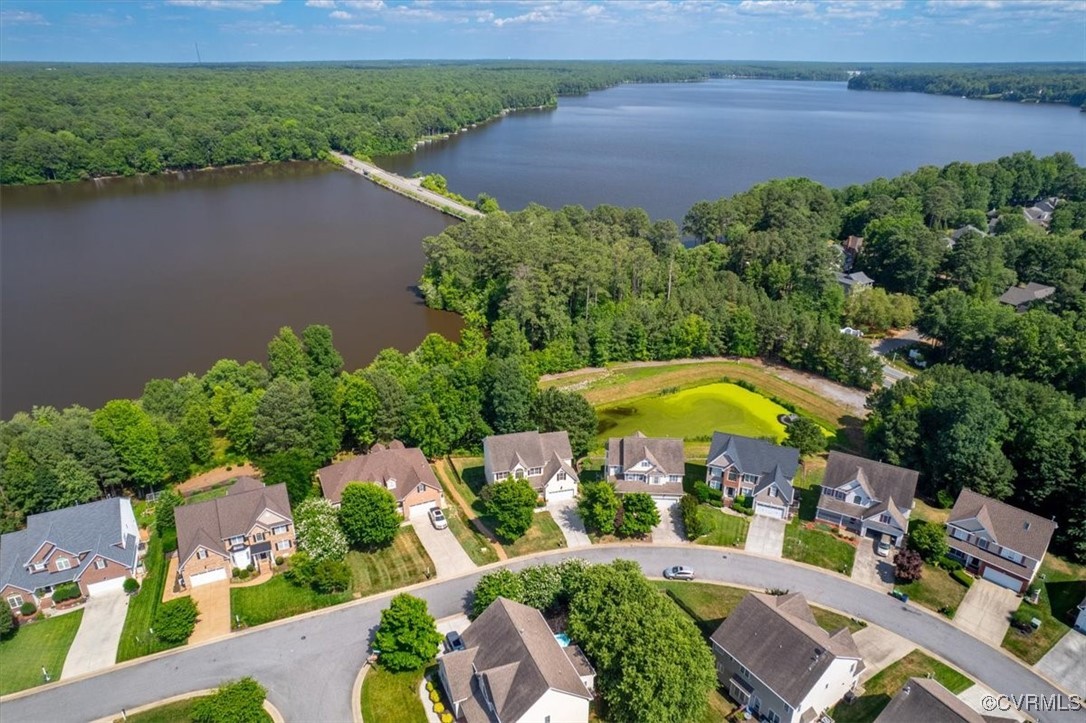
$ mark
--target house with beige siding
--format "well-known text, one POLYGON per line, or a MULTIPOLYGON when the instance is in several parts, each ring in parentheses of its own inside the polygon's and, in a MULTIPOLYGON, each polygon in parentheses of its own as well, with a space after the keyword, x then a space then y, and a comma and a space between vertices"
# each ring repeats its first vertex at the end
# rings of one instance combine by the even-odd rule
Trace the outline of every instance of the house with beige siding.
POLYGON ((815 519, 845 528, 863 537, 879 538, 886 533, 896 547, 901 545, 908 530, 908 522, 914 503, 918 472, 853 455, 832 451, 829 455, 816 510, 815 519))
POLYGON ((386 447, 380 444, 374 445, 367 454, 353 457, 318 470, 317 474, 323 495, 337 507, 341 504, 343 490, 351 483, 371 483, 379 485, 390 491, 396 500, 399 511, 405 519, 426 515, 431 509, 444 507, 442 488, 422 451, 417 448, 406 448, 402 442, 394 440, 386 447))
POLYGON ((677 500, 683 496, 683 480, 685 472, 685 458, 683 440, 679 438, 649 438, 639 431, 632 436, 608 439, 604 472, 605 478, 613 484, 619 493, 640 492, 647 493, 660 500, 677 500))
POLYGON ((485 482, 489 484, 509 479, 526 479, 545 501, 547 505, 575 499, 578 491, 579 478, 573 464, 573 457, 568 432, 560 431, 541 433, 536 430, 518 433, 488 436, 483 441, 485 482))
POLYGON ((178 563, 177 582, 183 589, 230 579, 232 569, 252 566, 257 571, 276 567, 276 558, 289 557, 295 551, 295 528, 285 484, 266 486, 262 481, 251 477, 240 477, 229 489, 226 496, 199 503, 176 507, 175 518, 178 540, 178 563))

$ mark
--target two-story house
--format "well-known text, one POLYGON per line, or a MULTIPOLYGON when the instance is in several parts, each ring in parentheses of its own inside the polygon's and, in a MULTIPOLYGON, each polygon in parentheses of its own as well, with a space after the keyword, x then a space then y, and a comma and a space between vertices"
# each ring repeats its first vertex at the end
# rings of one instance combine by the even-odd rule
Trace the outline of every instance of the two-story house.
POLYGON ((722 490, 725 502, 730 504, 737 496, 752 496, 755 514, 784 519, 789 519, 795 496, 792 482, 799 465, 799 449, 780 446, 762 440, 718 432, 714 432, 707 460, 706 482, 711 489, 722 490))
POLYGON ((286 486, 282 484, 267 486, 260 480, 250 477, 240 477, 228 490, 226 496, 195 504, 179 506, 174 510, 178 542, 178 560, 177 583, 185 589, 229 579, 232 568, 247 568, 250 564, 257 570, 275 566, 275 557, 288 557, 295 551, 295 531, 286 486))
POLYGON ((443 507, 444 503, 442 488, 422 451, 417 448, 406 448, 399 440, 394 440, 386 447, 376 443, 369 452, 323 468, 317 472, 323 495, 336 506, 340 505, 343 491, 348 484, 358 482, 379 484, 389 490, 395 497, 399 511, 405 519, 426 515, 431 509, 443 507))
POLYGON ((460 634, 466 649, 446 653, 438 658, 439 676, 456 720, 468 723, 587 723, 595 673, 582 652, 574 644, 563 647, 551 631, 541 613, 534 608, 499 597, 460 634))
POLYGON ((38 607, 51 605, 51 594, 59 584, 75 582, 84 596, 121 591, 126 577, 135 577, 140 564, 139 531, 130 501, 126 498, 113 498, 28 516, 25 529, 0 536, 0 596, 14 612, 28 601, 38 607))
POLYGON ((660 500, 672 500, 681 498, 683 494, 683 479, 685 472, 685 460, 683 440, 678 438, 649 438, 639 431, 632 436, 608 439, 604 471, 606 479, 614 484, 618 493, 645 492, 660 500))
POLYGON ((573 465, 573 458, 568 433, 564 431, 541 433, 537 431, 488 436, 483 441, 485 481, 489 483, 499 482, 509 478, 528 480, 548 504, 574 499, 577 494, 579 479, 573 465))
POLYGON ((718 678, 729 696, 759 720, 775 723, 795 723, 811 721, 834 705, 855 686, 864 667, 861 656, 849 630, 844 627, 830 635, 818 625, 803 594, 795 593, 778 596, 749 593, 710 637, 716 659, 718 678))
POLYGON ((890 536, 895 546, 900 546, 908 529, 908 520, 913 507, 919 472, 844 453, 833 451, 829 455, 816 512, 816 519, 848 529, 862 536, 878 538, 885 534, 890 536))
POLYGON ((909 679, 877 717, 874 723, 1011 723, 1014 719, 977 712, 934 679, 915 677, 909 679))
POLYGON ((963 563, 968 571, 990 581, 1020 593, 1025 592, 1037 573, 1057 524, 1053 521, 977 493, 967 488, 962 489, 948 518, 946 527, 951 556, 963 563))

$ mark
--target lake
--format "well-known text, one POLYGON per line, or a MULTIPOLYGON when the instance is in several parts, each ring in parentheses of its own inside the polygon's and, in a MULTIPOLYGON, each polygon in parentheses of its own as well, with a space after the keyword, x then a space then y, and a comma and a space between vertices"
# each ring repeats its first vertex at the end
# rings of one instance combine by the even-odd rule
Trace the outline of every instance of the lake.
POLYGON ((554 208, 565 204, 641 206, 652 216, 680 220, 694 201, 736 194, 759 182, 787 176, 804 176, 834 187, 897 175, 926 164, 943 165, 956 160, 979 162, 1027 149, 1041 156, 1068 150, 1086 164, 1086 115, 1069 106, 1039 106, 919 94, 848 91, 845 83, 736 80, 716 80, 698 83, 648 85, 628 84, 580 97, 561 98, 557 109, 518 112, 444 141, 422 146, 413 154, 376 159, 380 165, 403 175, 437 172, 447 177, 450 189, 474 199, 481 191, 495 196, 505 209, 520 209, 532 201, 554 208))
POLYGON ((266 344, 282 325, 329 324, 349 369, 367 364, 378 350, 391 345, 409 351, 430 331, 455 336, 461 326, 457 315, 427 309, 412 291, 424 263, 420 239, 439 232, 451 222, 446 217, 383 189, 354 174, 320 163, 296 163, 51 186, 2 189, 0 281, 3 318, 0 357, 0 416, 6 418, 35 404, 98 406, 111 398, 139 396, 147 379, 203 372, 220 357, 264 361, 266 344))

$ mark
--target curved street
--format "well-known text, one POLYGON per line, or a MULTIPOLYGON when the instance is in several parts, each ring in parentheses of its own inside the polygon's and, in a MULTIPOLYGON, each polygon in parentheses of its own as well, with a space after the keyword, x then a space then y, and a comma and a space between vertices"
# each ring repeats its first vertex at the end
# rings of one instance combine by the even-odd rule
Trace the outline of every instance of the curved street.
MULTIPOLYGON (((250 674, 267 687, 269 699, 288 721, 352 721, 351 687, 367 655, 368 642, 391 593, 260 628, 213 643, 130 664, 93 676, 3 701, 2 714, 5 721, 87 721, 189 691, 212 687, 226 680, 250 674)), ((664 567, 679 563, 693 566, 702 580, 763 588, 780 588, 803 592, 813 603, 831 607, 892 631, 933 652, 998 693, 1056 695, 1061 691, 1003 652, 986 645, 939 618, 839 576, 797 564, 754 556, 728 549, 680 545, 613 545, 563 551, 495 565, 467 576, 411 587, 411 593, 427 600, 432 614, 439 618, 465 611, 471 590, 483 572, 503 566, 513 569, 575 556, 597 563, 622 558, 637 561, 649 576, 659 576, 664 567)), ((1029 712, 1039 721, 1082 721, 1082 711, 1029 712)))

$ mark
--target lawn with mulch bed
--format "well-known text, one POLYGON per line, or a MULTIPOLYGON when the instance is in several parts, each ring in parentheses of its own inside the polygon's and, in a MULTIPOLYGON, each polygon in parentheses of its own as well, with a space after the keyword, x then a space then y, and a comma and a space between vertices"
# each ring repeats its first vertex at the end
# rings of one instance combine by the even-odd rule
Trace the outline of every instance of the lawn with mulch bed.
POLYGON ((377 551, 370 552, 350 551, 346 560, 352 571, 354 582, 354 591, 357 596, 365 596, 406 586, 432 578, 435 573, 435 567, 413 528, 408 525, 400 528, 392 544, 377 551))
POLYGON ((417 723, 428 719, 417 690, 424 676, 423 670, 396 673, 388 671, 378 665, 374 665, 369 668, 363 681, 360 703, 362 720, 383 723, 417 723))
POLYGON ((281 574, 277 574, 264 583, 246 587, 232 587, 230 591, 232 623, 236 625, 239 617, 241 625, 250 627, 349 601, 353 596, 349 593, 325 594, 319 593, 306 586, 294 585, 281 574))
POLYGON ((708 528, 710 532, 696 539, 696 544, 715 546, 726 546, 740 548, 744 546, 750 524, 749 517, 726 513, 710 505, 703 504, 698 507, 698 517, 708 528))

